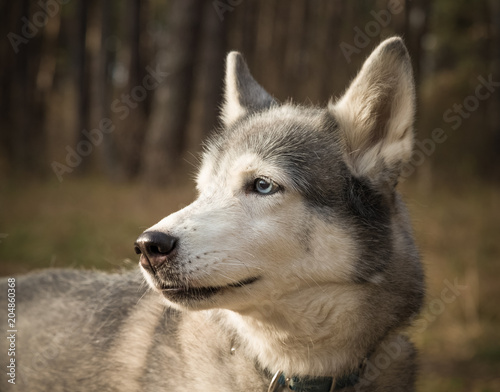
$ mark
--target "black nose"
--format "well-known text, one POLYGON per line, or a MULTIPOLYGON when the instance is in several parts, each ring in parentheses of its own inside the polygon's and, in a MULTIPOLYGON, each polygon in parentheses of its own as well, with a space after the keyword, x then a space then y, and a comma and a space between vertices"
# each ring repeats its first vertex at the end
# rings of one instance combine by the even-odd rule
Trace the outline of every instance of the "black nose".
POLYGON ((141 265, 145 268, 154 270, 164 264, 167 260, 168 256, 172 254, 176 247, 178 239, 170 235, 156 231, 146 231, 138 237, 135 243, 135 252, 142 255, 140 259, 141 265))

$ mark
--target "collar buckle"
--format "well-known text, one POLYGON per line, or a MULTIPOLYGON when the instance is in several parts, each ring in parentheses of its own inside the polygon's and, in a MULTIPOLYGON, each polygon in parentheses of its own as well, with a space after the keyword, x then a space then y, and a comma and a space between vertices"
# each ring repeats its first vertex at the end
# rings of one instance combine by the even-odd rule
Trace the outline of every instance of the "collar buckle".
POLYGON ((301 380, 295 377, 286 377, 282 370, 278 370, 273 376, 268 388, 268 392, 298 391, 306 391, 331 392, 335 390, 336 384, 336 379, 331 377, 307 378, 301 380))
POLYGON ((318 377, 314 378, 308 377, 303 378, 291 377, 286 377, 283 371, 281 370, 276 371, 269 385, 267 392, 279 392, 295 390, 302 391, 302 390, 327 391, 332 392, 350 386, 357 384, 364 373, 368 362, 368 357, 365 357, 355 372, 340 378, 326 377, 318 377))
POLYGON ((271 382, 269 385, 269 389, 268 387, 267 392, 277 392, 281 389, 282 385, 280 381, 283 376, 283 372, 282 370, 278 370, 274 375, 272 379, 271 378, 271 382))

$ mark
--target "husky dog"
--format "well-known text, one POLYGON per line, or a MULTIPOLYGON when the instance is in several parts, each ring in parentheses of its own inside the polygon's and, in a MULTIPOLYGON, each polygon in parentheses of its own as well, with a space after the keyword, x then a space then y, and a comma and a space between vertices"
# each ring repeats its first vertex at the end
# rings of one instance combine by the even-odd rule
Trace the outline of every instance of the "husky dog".
MULTIPOLYGON (((407 213, 396 188, 402 166, 409 161, 413 147, 414 87, 409 56, 400 37, 383 41, 367 60, 343 96, 322 109, 277 102, 253 78, 239 52, 228 54, 225 81, 225 102, 222 109, 223 129, 208 142, 197 179, 198 197, 191 205, 161 220, 138 237, 135 247, 140 256, 140 270, 118 274, 64 270, 49 271, 16 278, 15 386, 8 386, 6 339, 2 339, 2 391, 219 391, 414 391, 416 351, 403 332, 420 310, 424 293, 423 274, 407 213)), ((2 328, 6 328, 5 311, 2 311, 2 328)))

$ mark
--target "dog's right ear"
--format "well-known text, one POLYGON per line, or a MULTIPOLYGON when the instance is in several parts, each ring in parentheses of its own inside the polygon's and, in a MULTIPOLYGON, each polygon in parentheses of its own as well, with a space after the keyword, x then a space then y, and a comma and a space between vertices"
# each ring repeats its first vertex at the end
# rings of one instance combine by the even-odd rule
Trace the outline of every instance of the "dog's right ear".
POLYGON ((410 57, 401 38, 393 37, 382 42, 372 53, 365 62, 361 70, 341 99, 329 104, 329 109, 338 123, 346 162, 354 175, 368 178, 374 183, 386 182, 392 187, 396 184, 402 168, 411 158, 413 143, 413 124, 415 109, 415 92, 410 57))
POLYGON ((234 51, 228 54, 226 61, 225 88, 224 95, 224 103, 222 109, 222 120, 227 127, 240 119, 252 113, 267 109, 276 102, 253 78, 241 54, 234 51))

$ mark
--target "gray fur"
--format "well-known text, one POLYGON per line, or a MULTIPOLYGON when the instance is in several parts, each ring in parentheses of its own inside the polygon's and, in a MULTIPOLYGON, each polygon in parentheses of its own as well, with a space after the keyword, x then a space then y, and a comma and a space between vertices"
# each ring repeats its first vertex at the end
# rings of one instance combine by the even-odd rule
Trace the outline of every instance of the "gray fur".
POLYGON ((176 248, 164 265, 158 265, 153 272, 144 267, 146 254, 141 255, 141 270, 117 274, 56 270, 18 277, 18 359, 16 391, 266 391, 273 373, 279 370, 301 377, 338 376, 354 373, 361 363, 368 362, 359 382, 343 391, 413 391, 416 374, 415 349, 402 332, 419 312, 424 293, 423 275, 406 208, 394 187, 401 166, 408 159, 413 141, 413 83, 406 49, 398 37, 384 41, 369 59, 343 98, 324 109, 277 103, 251 76, 240 54, 229 54, 226 78, 226 102, 222 114, 225 126, 207 145, 197 183, 200 194, 196 202, 149 228, 178 238, 176 248), (279 185, 277 192, 268 196, 255 193, 253 182, 263 176, 279 185), (183 286, 195 292, 189 297, 173 297, 167 288, 183 286), (211 295, 204 295, 203 287, 222 288, 211 295))
POLYGON ((264 110, 277 103, 253 78, 241 54, 237 52, 232 52, 227 56, 226 67, 225 90, 225 99, 223 109, 223 120, 227 127, 241 118, 250 114, 264 110))

